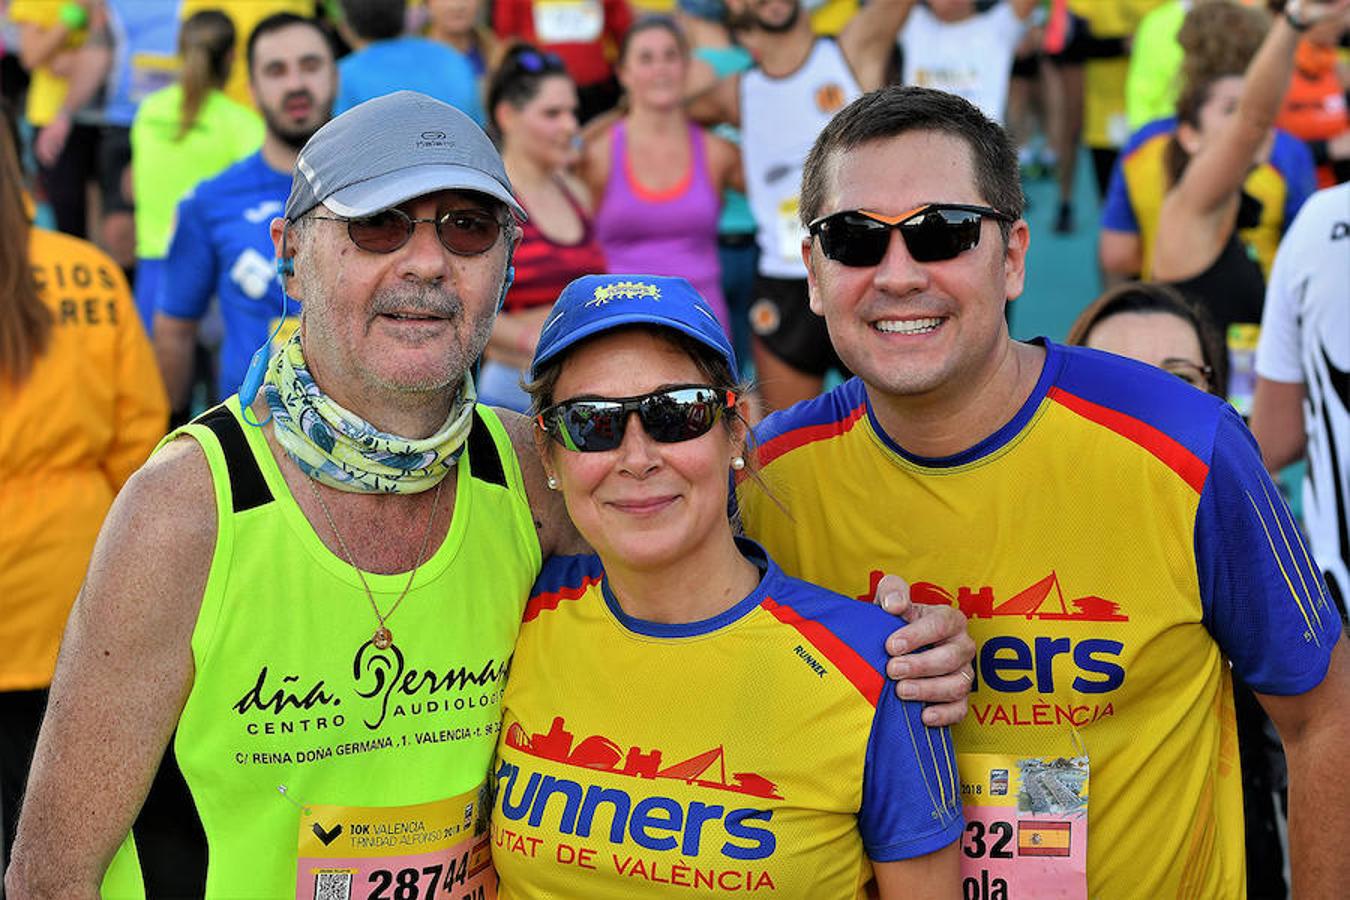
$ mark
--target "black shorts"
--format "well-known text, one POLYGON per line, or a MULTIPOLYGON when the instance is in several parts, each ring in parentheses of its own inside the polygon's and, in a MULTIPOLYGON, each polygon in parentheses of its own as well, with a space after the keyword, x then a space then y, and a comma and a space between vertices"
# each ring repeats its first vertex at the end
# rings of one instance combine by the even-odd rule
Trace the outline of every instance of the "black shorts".
POLYGON ((1047 53, 1046 56, 1053 62, 1060 65, 1083 65, 1091 56, 1090 30, 1086 20, 1074 13, 1068 11, 1068 35, 1062 48, 1057 53, 1047 53))
POLYGON ((1041 65, 1041 54, 1036 50, 1024 56, 1015 57, 1011 69, 1011 78, 1035 79, 1039 74, 1041 65))
POLYGON ((768 351, 793 368, 810 374, 823 376, 832 369, 847 372, 831 344, 824 318, 810 311, 807 281, 803 279, 780 279, 757 274, 752 289, 752 300, 749 311, 750 330, 768 351))
POLYGON ((102 200, 104 214, 115 212, 132 212, 134 207, 132 201, 123 191, 123 172, 131 164, 130 128, 110 125, 102 127, 99 142, 98 179, 102 200))

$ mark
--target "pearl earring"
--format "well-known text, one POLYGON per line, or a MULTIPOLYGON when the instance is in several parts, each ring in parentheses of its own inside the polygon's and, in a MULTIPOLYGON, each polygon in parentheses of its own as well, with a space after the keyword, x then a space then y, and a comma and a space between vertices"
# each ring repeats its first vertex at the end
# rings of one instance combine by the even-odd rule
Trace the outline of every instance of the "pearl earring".
POLYGON ((547 485, 549 489, 554 491, 558 490, 559 483, 555 476, 549 475, 547 478, 547 485))
POLYGON ((744 470, 746 464, 744 458, 740 455, 733 457, 731 464, 731 468, 736 471, 744 470))

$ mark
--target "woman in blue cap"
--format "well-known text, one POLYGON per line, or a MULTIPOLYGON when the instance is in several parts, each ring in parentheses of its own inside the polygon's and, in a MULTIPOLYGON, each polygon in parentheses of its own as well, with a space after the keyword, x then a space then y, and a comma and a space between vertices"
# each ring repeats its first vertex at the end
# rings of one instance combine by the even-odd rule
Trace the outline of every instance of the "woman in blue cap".
POLYGON ((886 687, 884 641, 894 622, 879 609, 789 577, 752 541, 737 536, 727 512, 731 479, 746 476, 747 433, 734 353, 710 305, 681 277, 585 276, 564 289, 542 330, 530 377, 538 446, 551 488, 562 492, 569 514, 596 554, 553 559, 546 564, 527 607, 506 695, 494 775, 493 850, 503 897, 685 895, 690 887, 723 892, 773 889, 779 897, 863 897, 874 880, 882 897, 957 896, 961 805, 950 736, 922 724, 919 705, 901 701, 886 687))

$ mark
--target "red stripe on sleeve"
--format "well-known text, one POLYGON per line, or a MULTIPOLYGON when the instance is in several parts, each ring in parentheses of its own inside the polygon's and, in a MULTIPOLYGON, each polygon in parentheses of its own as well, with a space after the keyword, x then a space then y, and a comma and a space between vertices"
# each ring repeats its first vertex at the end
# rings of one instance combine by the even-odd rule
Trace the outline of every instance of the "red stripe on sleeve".
POLYGON ((861 404, 842 419, 821 424, 801 427, 785 432, 759 446, 757 452, 759 466, 766 466, 777 458, 791 451, 811 443, 840 435, 849 431, 865 413, 865 404, 861 404))
POLYGON ((602 579, 598 576, 586 577, 579 586, 569 587, 556 591, 538 594, 530 598, 525 608, 522 621, 527 622, 531 621, 543 612, 556 610, 562 601, 569 601, 578 599, 588 591, 590 587, 600 583, 602 579))
POLYGON ((1202 491, 1208 472, 1208 466, 1187 448, 1165 433, 1142 421, 1126 414, 1092 402, 1057 387, 1051 387, 1047 395, 1056 402, 1079 415, 1111 430, 1142 447, 1175 472, 1198 493, 1202 491))
POLYGON ((803 617, 789 606, 777 602, 767 596, 761 603, 762 607, 780 621, 794 628, 806 639, 809 644, 831 662, 852 683, 874 708, 879 702, 885 682, 884 678, 856 652, 821 623, 803 617))

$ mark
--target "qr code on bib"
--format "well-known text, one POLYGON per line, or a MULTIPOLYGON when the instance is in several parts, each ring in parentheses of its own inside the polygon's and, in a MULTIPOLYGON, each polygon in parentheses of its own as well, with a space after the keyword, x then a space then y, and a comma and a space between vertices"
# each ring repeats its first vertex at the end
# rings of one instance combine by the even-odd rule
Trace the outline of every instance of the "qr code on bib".
POLYGON ((315 876, 314 900, 350 900, 352 893, 353 873, 347 869, 336 871, 316 871, 315 876))

